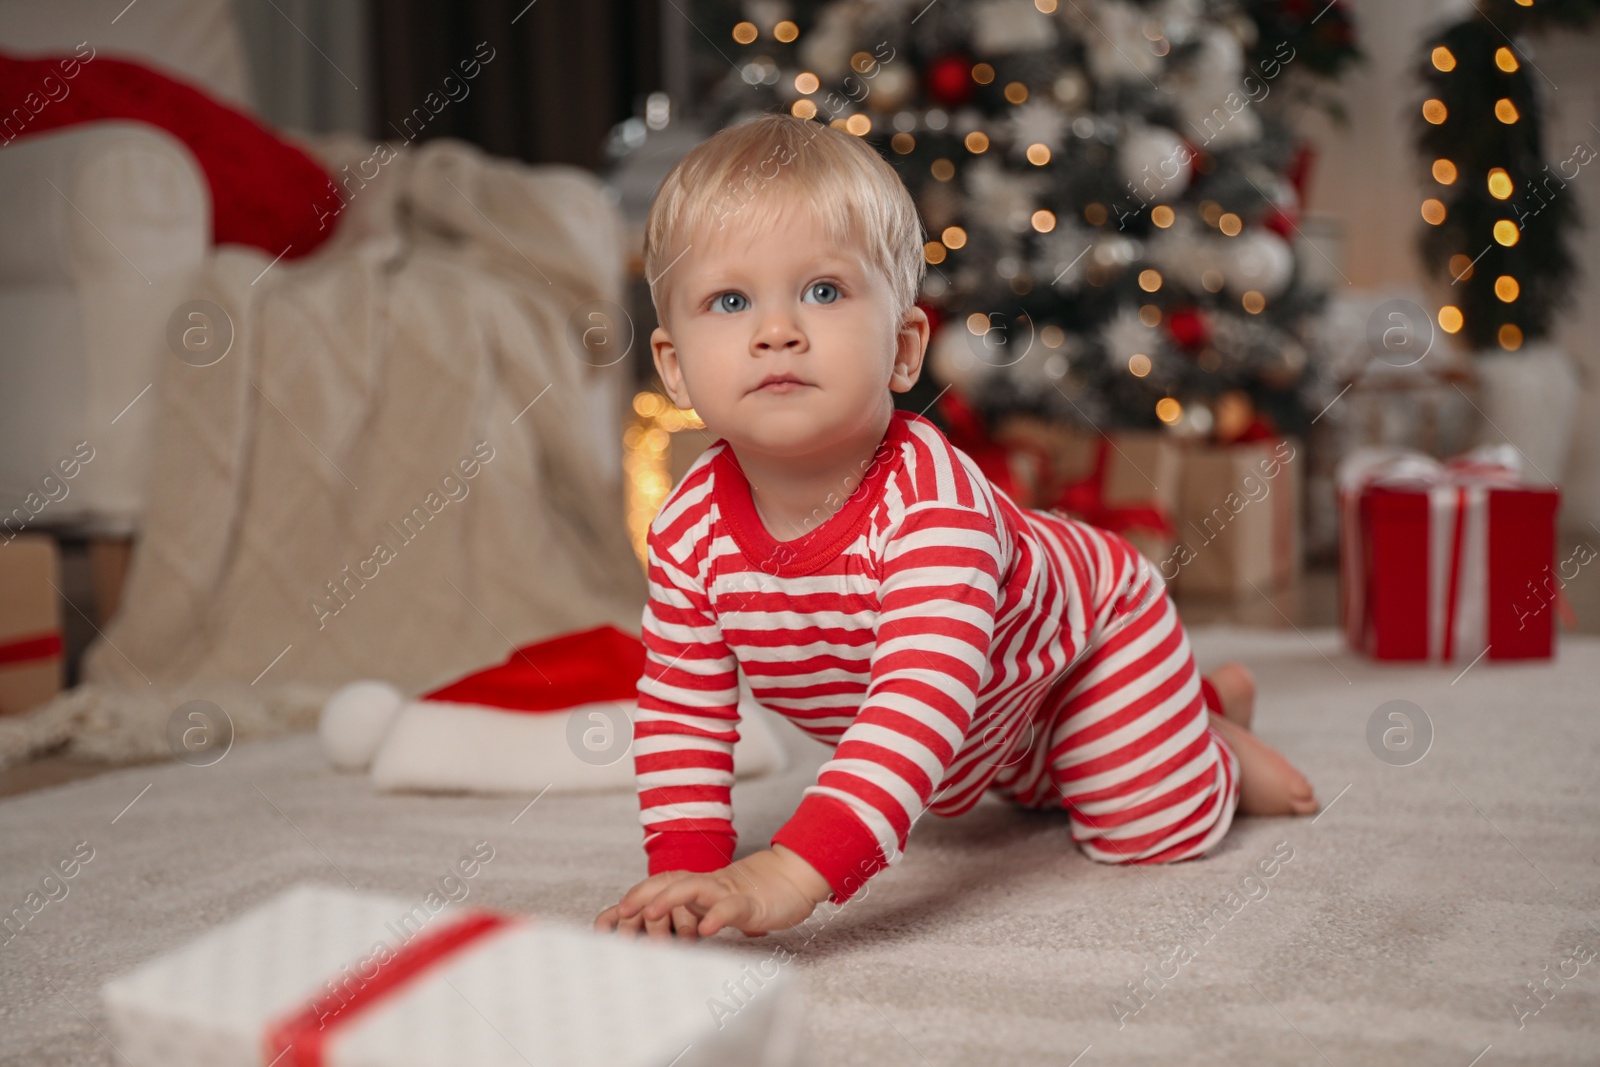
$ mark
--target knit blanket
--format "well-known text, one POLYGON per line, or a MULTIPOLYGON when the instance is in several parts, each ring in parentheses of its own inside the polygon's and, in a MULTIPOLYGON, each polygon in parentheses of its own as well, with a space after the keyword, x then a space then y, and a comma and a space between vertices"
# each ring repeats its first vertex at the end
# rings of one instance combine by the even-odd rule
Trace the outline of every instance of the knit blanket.
POLYGON ((29 715, 0 721, 0 766, 64 744, 77 754, 116 761, 166 757, 193 719, 182 708, 195 699, 216 705, 204 728, 229 729, 241 740, 312 728, 325 695, 354 678, 382 678, 413 694, 500 659, 515 645, 606 622, 637 634, 645 597, 643 574, 626 536, 620 490, 595 435, 589 394, 606 370, 579 345, 573 316, 621 296, 621 223, 598 180, 578 168, 498 161, 457 140, 375 148, 345 135, 304 140, 341 184, 344 200, 336 234, 311 256, 275 261, 253 249, 224 245, 210 258, 145 402, 159 405, 146 509, 119 613, 84 655, 82 684, 29 715))

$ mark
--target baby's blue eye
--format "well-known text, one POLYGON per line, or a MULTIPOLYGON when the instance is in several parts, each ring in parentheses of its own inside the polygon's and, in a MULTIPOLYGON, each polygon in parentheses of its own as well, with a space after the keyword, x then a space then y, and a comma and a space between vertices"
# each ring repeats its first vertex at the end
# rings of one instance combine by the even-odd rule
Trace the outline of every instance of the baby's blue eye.
POLYGON ((735 301, 745 301, 745 297, 741 294, 731 291, 719 295, 713 302, 713 310, 733 312, 744 309, 739 306, 730 306, 726 303, 731 299, 735 301))
POLYGON ((824 294, 823 298, 816 301, 823 304, 835 302, 838 298, 839 292, 837 286, 830 282, 818 282, 808 288, 807 295, 815 294, 820 291, 824 294), (830 291, 833 296, 826 296, 830 291))

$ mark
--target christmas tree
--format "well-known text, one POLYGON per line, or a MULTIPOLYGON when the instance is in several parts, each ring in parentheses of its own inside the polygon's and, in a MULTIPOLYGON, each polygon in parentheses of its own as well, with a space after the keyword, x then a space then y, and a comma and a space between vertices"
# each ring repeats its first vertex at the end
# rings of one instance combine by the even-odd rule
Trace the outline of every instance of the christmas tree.
POLYGON ((1512 0, 1494 0, 1440 31, 1428 42, 1420 71, 1426 94, 1418 113, 1418 145, 1435 186, 1420 208, 1425 224, 1419 245, 1435 276, 1449 288, 1452 299, 1436 313, 1440 328, 1465 340, 1471 349, 1513 351, 1550 333, 1555 311, 1569 298, 1577 274, 1568 242, 1579 219, 1573 196, 1560 194, 1596 154, 1584 143, 1552 160, 1545 160, 1538 79, 1529 71, 1520 38, 1527 33, 1554 28, 1585 28, 1600 18, 1598 0, 1546 0, 1537 6, 1512 0))
POLYGON ((1281 432, 1302 432, 1321 395, 1306 328, 1325 297, 1299 270, 1293 244, 1309 154, 1292 132, 1287 108, 1357 55, 1347 15, 1339 3, 1253 0, 912 0, 804 2, 705 0, 687 9, 699 29, 700 117, 715 128, 775 109, 833 124, 868 140, 896 168, 919 206, 927 234, 928 277, 920 301, 937 325, 923 384, 896 401, 918 411, 951 385, 991 424, 1022 411, 1092 430, 1165 426, 1177 432, 1230 439, 1261 416, 1281 432))

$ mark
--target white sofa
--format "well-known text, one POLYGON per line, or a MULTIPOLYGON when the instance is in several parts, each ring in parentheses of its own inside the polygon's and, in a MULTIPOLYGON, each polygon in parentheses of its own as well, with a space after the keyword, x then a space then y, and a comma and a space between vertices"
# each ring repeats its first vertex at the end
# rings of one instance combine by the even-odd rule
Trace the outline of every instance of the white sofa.
MULTIPOLYGON (((210 247, 210 197, 195 159, 177 139, 144 124, 107 121, 19 137, 0 150, 0 390, 0 523, 117 537, 137 530, 154 405, 145 390, 163 353, 166 316, 183 298, 210 247), (59 464, 76 456, 93 455, 69 481, 59 464)), ((60 0, 51 4, 0 4, 0 45, 10 52, 71 54, 86 39, 99 55, 127 55, 165 68, 237 106, 250 107, 249 74, 228 0, 137 4, 108 25, 105 4, 60 0)))
MULTIPOLYGON (((160 410, 152 387, 159 360, 170 358, 169 319, 188 294, 211 249, 211 205, 204 177, 188 148, 163 131, 137 122, 97 122, 17 138, 0 149, 0 404, 0 529, 37 528, 101 539, 130 539, 140 527, 151 424, 160 410), (92 453, 67 480, 60 465, 92 453)), ((205 88, 227 103, 254 111, 249 69, 230 0, 140 0, 118 14, 103 2, 0 3, 0 47, 15 54, 69 54, 87 39, 97 54, 137 58, 205 88)), ((620 426, 628 368, 620 365, 590 380, 593 442, 621 492, 620 426)))

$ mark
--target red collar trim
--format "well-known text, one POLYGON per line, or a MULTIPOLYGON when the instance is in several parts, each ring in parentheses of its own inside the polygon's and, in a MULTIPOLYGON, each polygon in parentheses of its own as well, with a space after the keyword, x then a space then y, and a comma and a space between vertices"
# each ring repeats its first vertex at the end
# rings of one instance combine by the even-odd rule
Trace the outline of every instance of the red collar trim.
POLYGON ((888 429, 874 454, 863 479, 839 511, 797 539, 781 542, 767 530, 754 505, 750 485, 731 447, 721 438, 722 450, 714 459, 714 499, 734 541, 746 559, 766 573, 782 578, 811 574, 838 556, 859 534, 891 473, 903 465, 902 445, 910 436, 909 422, 919 416, 897 409, 892 415, 888 429))

